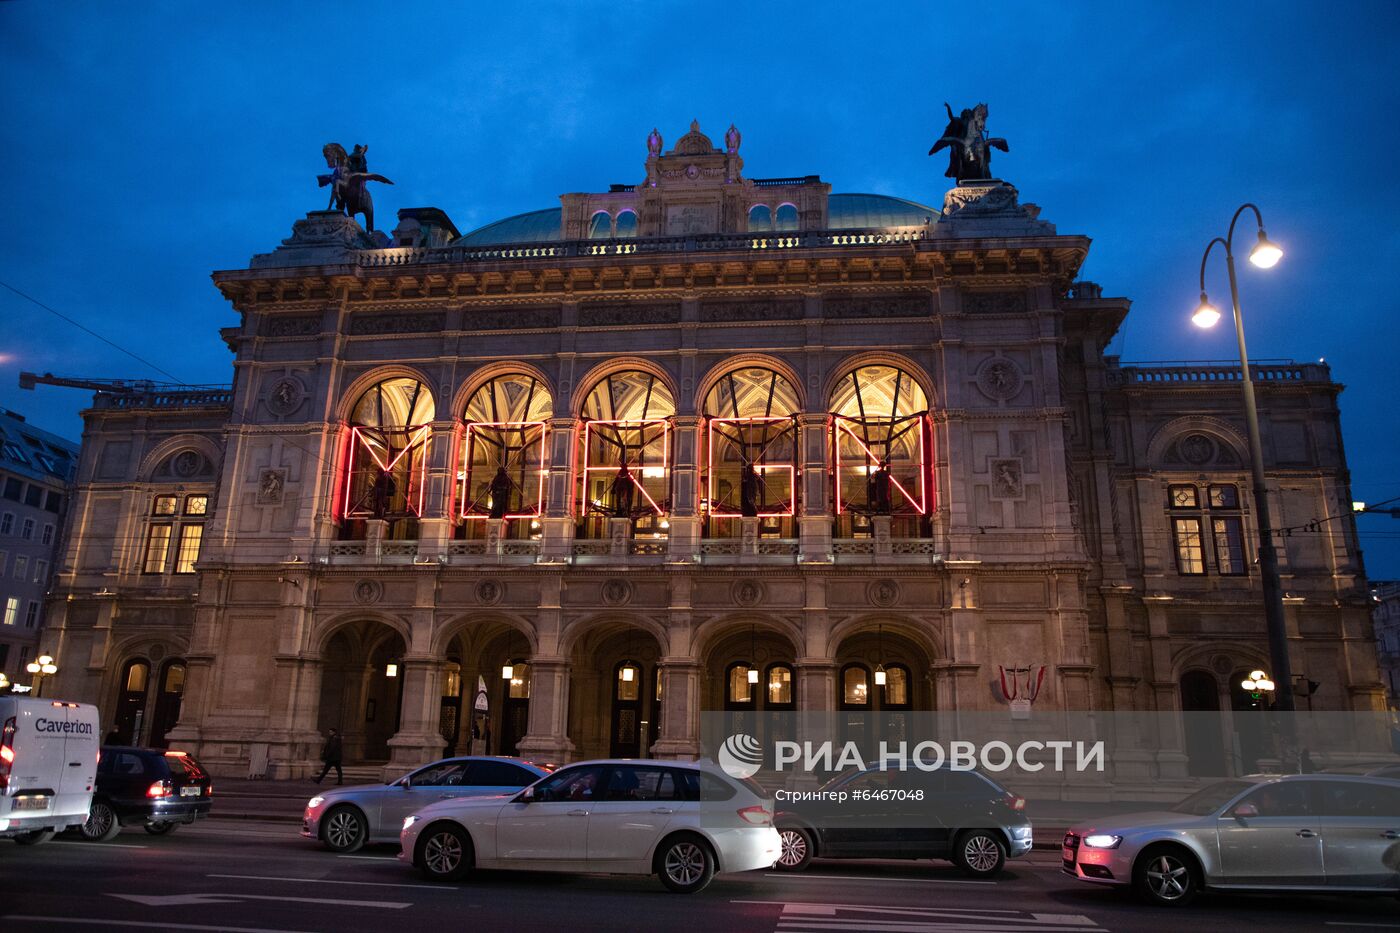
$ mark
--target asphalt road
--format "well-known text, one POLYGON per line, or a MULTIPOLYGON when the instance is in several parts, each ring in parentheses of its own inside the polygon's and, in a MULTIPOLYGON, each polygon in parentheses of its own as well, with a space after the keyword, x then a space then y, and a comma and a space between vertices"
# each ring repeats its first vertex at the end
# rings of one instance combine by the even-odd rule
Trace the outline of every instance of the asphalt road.
POLYGON ((284 823, 206 822, 161 838, 128 829, 107 845, 60 839, 35 848, 0 841, 0 930, 218 930, 266 933, 379 930, 420 933, 442 930, 574 930, 761 931, 767 933, 814 931, 877 931, 921 933, 973 930, 983 933, 1091 933, 1104 930, 1327 930, 1333 933, 1400 928, 1400 903, 1394 900, 1287 897, 1205 897, 1184 910, 1148 908, 1128 896, 1061 877, 1055 854, 1037 851, 993 882, 973 882, 942 862, 819 862, 803 874, 752 873, 719 877, 705 892, 690 896, 668 895, 654 878, 488 872, 459 885, 432 885, 398 863, 393 848, 371 848, 352 856, 336 856, 301 838, 284 823))

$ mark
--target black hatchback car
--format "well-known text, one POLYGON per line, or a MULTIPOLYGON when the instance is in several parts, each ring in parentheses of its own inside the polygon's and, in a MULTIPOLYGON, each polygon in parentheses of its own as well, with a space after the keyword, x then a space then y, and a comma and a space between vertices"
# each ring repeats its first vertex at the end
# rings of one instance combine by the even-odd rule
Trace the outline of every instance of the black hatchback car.
POLYGON ((190 754, 181 751, 126 747, 102 747, 88 821, 78 830, 84 838, 94 841, 108 841, 120 832, 122 825, 142 824, 148 833, 159 835, 171 832, 181 823, 191 823, 207 814, 211 808, 213 788, 210 775, 190 754))
POLYGON ((906 770, 869 768, 839 774, 814 792, 780 792, 775 823, 781 840, 778 870, 797 871, 807 868, 813 858, 948 859, 973 877, 989 877, 1001 872, 1006 859, 1024 856, 1032 848, 1032 827, 1024 812, 1025 801, 977 771, 942 768, 926 771, 911 767, 906 770))

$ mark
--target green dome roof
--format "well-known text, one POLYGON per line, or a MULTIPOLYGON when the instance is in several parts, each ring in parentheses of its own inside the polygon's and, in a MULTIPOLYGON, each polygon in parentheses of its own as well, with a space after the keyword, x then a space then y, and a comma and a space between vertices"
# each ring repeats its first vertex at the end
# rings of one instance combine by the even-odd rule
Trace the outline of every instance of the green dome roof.
MULTIPOLYGON (((828 228, 832 230, 916 226, 939 216, 937 209, 902 198, 872 194, 830 194, 828 202, 828 228)), ((485 246, 556 242, 561 240, 561 208, 551 208, 508 217, 483 226, 461 237, 454 244, 465 246, 485 246)))

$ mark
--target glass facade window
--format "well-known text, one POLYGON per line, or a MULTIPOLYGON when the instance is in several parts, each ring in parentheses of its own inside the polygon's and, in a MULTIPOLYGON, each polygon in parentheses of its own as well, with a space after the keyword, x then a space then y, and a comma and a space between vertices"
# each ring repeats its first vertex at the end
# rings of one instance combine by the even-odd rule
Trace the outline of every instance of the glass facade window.
POLYGON ((870 704, 869 675, 863 666, 853 665, 844 668, 841 675, 842 685, 842 703, 847 706, 865 706, 870 704))
POLYGON ((625 210, 617 214, 615 234, 616 238, 628 238, 637 236, 637 214, 630 210, 625 210))
POLYGON ((748 216, 748 226, 749 232, 756 233, 771 232, 773 228, 771 210, 765 205, 756 205, 750 209, 748 216))
POLYGON ((3 620, 3 624, 9 626, 15 625, 18 617, 19 606, 20 600, 16 597, 10 597, 6 599, 3 620))
POLYGON ((930 515, 935 505, 927 473, 932 439, 927 419, 928 399, 920 384, 906 371, 883 364, 855 368, 839 381, 829 403, 833 419, 834 477, 833 506, 837 516, 837 536, 848 537, 867 532, 874 516, 892 516, 892 533, 899 537, 921 537, 931 533, 930 515))
POLYGON ((798 230, 799 218, 797 208, 791 204, 781 204, 774 215, 774 229, 778 232, 792 232, 798 230))
POLYGON ((179 547, 176 560, 175 573, 185 574, 195 572, 195 565, 198 559, 202 540, 203 526, 198 524, 188 524, 182 526, 180 530, 179 547))
POLYGON ((600 211, 593 214, 590 220, 588 235, 589 239, 602 238, 610 238, 612 234, 611 227, 611 215, 605 211, 600 211))
POLYGON ((21 538, 25 540, 32 540, 35 528, 35 521, 31 518, 25 518, 22 523, 21 530, 21 538))
POLYGON ((0 516, 0 534, 8 535, 13 533, 15 514, 7 512, 0 516))
MULTIPOLYGON (((553 399, 547 388, 531 375, 511 374, 492 378, 475 391, 467 403, 463 416, 466 425, 462 461, 459 466, 458 519, 539 519, 543 513, 546 489, 548 421, 553 412, 553 399)), ((533 531, 529 523, 515 523, 509 530, 533 531)))
POLYGON ((530 695, 531 673, 530 665, 522 660, 516 660, 512 666, 512 675, 508 687, 508 698, 513 699, 528 699, 530 695))
POLYGON ((670 498, 670 424, 675 412, 675 403, 665 383, 651 373, 636 370, 612 373, 593 385, 585 397, 580 441, 579 502, 580 537, 591 538, 606 537, 609 519, 629 519, 634 533, 644 533, 660 538, 669 526, 670 498))
POLYGON ((887 707, 906 706, 910 704, 909 693, 909 671, 901 665, 893 665, 886 668, 886 681, 883 694, 883 704, 887 707))
POLYGON ((364 520, 375 519, 391 521, 388 538, 416 538, 418 517, 422 514, 426 489, 426 466, 431 422, 436 415, 432 394, 422 382, 409 378, 392 378, 373 385, 356 400, 344 438, 343 475, 336 493, 335 514, 342 523, 342 537, 364 537, 364 520))
POLYGON ((1169 499, 1170 507, 1174 509, 1193 509, 1199 507, 1198 491, 1194 485, 1169 486, 1169 499))
POLYGON ((1235 509, 1239 508, 1238 488, 1232 485, 1211 485, 1209 489, 1209 500, 1211 509, 1235 509))
POLYGON ((737 663, 729 666, 727 678, 726 698, 729 703, 749 704, 753 702, 753 686, 748 681, 749 664, 737 663))
POLYGON ((47 545, 53 542, 55 527, 53 524, 49 523, 44 526, 41 536, 41 543, 47 545))
POLYGON ((1241 575, 1246 572, 1243 535, 1242 520, 1236 517, 1212 518, 1212 527, 1218 572, 1223 575, 1241 575))
POLYGON ((1184 575, 1199 575, 1205 573, 1204 548, 1200 519, 1195 518, 1178 518, 1173 520, 1173 528, 1177 559, 1178 572, 1184 575))
POLYGON ((184 514, 188 516, 206 516, 208 508, 208 495, 192 495, 186 497, 185 502, 184 514))
POLYGON ((774 665, 768 669, 767 684, 767 696, 766 701, 769 706, 778 705, 790 705, 793 701, 793 670, 785 665, 774 665))
POLYGON ((153 574, 164 573, 169 553, 173 527, 167 524, 152 524, 148 531, 143 569, 144 573, 153 574))
POLYGON ((177 512, 177 507, 178 497, 174 496, 156 496, 153 502, 152 514, 159 516, 174 516, 177 512))
POLYGON ((14 571, 13 575, 15 579, 26 580, 29 567, 29 558, 25 555, 16 555, 14 565, 14 571))
POLYGON ((126 692, 138 693, 146 691, 149 668, 144 662, 132 662, 128 668, 125 688, 126 692))
POLYGON ((703 409, 707 420, 705 431, 705 475, 702 480, 700 510, 707 520, 706 534, 736 537, 741 533, 741 517, 761 518, 760 533, 780 538, 795 535, 792 519, 797 510, 798 438, 797 416, 802 407, 792 383, 775 371, 753 366, 724 374, 707 394, 703 409))

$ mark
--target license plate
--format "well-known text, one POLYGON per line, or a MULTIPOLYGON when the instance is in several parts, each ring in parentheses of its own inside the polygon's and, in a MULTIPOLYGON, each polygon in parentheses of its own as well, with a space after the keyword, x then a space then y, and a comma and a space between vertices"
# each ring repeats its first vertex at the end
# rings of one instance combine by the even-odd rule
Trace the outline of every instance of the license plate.
POLYGON ((187 797, 200 796, 202 792, 202 788, 198 786, 185 786, 180 789, 180 795, 187 797))
POLYGON ((46 810, 48 807, 48 797, 16 797, 13 802, 12 810, 46 810))
POLYGON ((1068 863, 1073 864, 1075 861, 1077 853, 1075 849, 1066 846, 1062 848, 1062 858, 1068 863))

